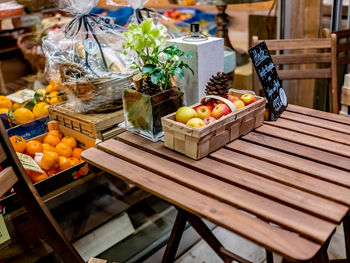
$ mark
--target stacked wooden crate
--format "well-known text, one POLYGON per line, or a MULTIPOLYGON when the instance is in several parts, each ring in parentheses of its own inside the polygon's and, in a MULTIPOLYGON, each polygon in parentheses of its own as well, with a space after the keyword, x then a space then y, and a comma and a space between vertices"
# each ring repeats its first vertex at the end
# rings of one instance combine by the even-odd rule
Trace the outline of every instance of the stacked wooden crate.
POLYGON ((339 114, 341 115, 350 116, 350 73, 348 74, 346 74, 344 80, 344 84, 342 88, 341 95, 341 108, 339 114))

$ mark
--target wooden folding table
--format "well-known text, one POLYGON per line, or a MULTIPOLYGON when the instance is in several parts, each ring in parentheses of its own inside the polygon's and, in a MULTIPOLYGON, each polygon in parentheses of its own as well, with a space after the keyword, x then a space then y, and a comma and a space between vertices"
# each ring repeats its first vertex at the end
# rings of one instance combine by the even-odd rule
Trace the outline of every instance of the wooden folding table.
POLYGON ((191 225, 226 263, 234 259, 243 263, 248 261, 226 250, 205 225, 200 218, 204 218, 241 236, 265 248, 268 262, 272 262, 272 251, 291 261, 300 261, 328 262, 327 247, 337 225, 343 222, 344 226, 347 259, 350 259, 349 215, 350 199, 350 118, 291 105, 277 122, 265 122, 263 126, 236 140, 207 157, 197 161, 191 159, 164 147, 162 142, 154 143, 134 134, 126 132, 113 139, 100 143, 97 149, 91 148, 83 152, 82 158, 91 164, 133 184, 173 204, 179 210, 162 262, 173 262, 187 220, 191 225))

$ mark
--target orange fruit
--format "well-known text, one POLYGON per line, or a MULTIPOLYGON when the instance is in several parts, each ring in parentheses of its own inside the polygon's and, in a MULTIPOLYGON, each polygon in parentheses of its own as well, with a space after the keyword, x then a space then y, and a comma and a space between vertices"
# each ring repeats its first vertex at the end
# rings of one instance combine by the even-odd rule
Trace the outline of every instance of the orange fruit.
POLYGON ((71 146, 72 150, 73 149, 77 147, 77 141, 75 140, 76 139, 70 136, 65 136, 62 140, 62 141, 60 142, 65 143, 71 146))
POLYGON ((83 149, 79 148, 74 148, 72 152, 72 157, 76 158, 80 160, 81 158, 81 154, 83 151, 83 149))
POLYGON ((55 151, 55 148, 49 144, 45 143, 42 144, 43 149, 43 153, 45 153, 47 151, 55 151))
POLYGON ((71 168, 72 165, 71 164, 70 160, 67 158, 63 156, 58 157, 60 158, 60 163, 59 170, 61 171, 71 168))
POLYGON ((46 89, 38 89, 37 92, 42 94, 43 95, 47 94, 46 93, 46 89))
POLYGON ((57 170, 49 170, 51 171, 47 171, 48 176, 50 177, 60 172, 57 170))
POLYGON ((60 141, 59 137, 49 134, 44 138, 44 143, 46 143, 54 147, 59 143, 60 143, 60 141))
POLYGON ((59 137, 59 139, 62 139, 63 135, 62 134, 59 130, 50 130, 48 133, 48 135, 53 135, 57 137, 59 137))
POLYGON ((12 108, 13 112, 22 107, 23 104, 18 103, 14 103, 12 106, 12 108))
POLYGON ((69 158, 69 159, 71 166, 74 166, 79 164, 80 162, 80 160, 76 158, 73 157, 69 158))
POLYGON ((7 96, 0 95, 0 108, 9 108, 7 109, 11 108, 12 104, 11 100, 6 97, 7 96))
POLYGON ((10 140, 16 152, 23 153, 26 149, 26 141, 20 136, 17 135, 10 137, 10 140))
POLYGON ((43 173, 33 172, 32 171, 29 175, 33 183, 36 183, 48 178, 49 177, 47 173, 44 170, 43 173))
POLYGON ((57 170, 59 167, 60 162, 59 157, 59 156, 56 152, 52 151, 48 151, 46 152, 45 152, 41 160, 41 165, 42 169, 49 170, 47 171, 53 170, 57 170))
POLYGON ((50 105, 45 102, 40 102, 36 104, 33 109, 33 114, 35 118, 40 118, 48 116, 49 114, 48 110, 49 106, 50 105))
POLYGON ((72 149, 70 145, 60 142, 62 143, 57 144, 55 148, 55 150, 58 154, 59 156, 63 156, 67 158, 71 157, 72 153, 72 149))
POLYGON ((9 109, 7 108, 0 108, 0 114, 3 113, 8 113, 9 109))
POLYGON ((54 91, 57 91, 58 89, 58 87, 53 80, 51 80, 49 85, 47 86, 45 90, 46 90, 46 93, 50 93, 54 91))
POLYGON ((34 117, 33 112, 26 108, 20 108, 16 110, 15 110, 13 114, 14 117, 16 122, 22 124, 24 124, 30 122, 34 120, 34 117))
POLYGON ((35 156, 36 153, 42 153, 43 151, 43 147, 41 143, 38 141, 34 140, 32 141, 28 141, 26 145, 26 151, 29 155, 34 156, 35 156))

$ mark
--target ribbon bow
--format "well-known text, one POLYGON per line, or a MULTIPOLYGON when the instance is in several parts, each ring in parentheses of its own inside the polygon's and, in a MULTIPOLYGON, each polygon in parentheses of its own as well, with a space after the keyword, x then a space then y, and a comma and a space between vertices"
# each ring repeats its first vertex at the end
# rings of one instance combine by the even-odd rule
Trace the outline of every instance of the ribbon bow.
MULTIPOLYGON (((103 51, 100 43, 94 31, 93 27, 96 25, 103 31, 105 26, 105 28, 110 28, 110 18, 104 18, 94 14, 76 14, 71 22, 67 26, 65 30, 65 36, 67 39, 74 38, 80 31, 83 25, 85 29, 85 40, 89 38, 89 31, 98 45, 101 55, 104 66, 107 72, 109 71, 103 51)), ((86 64, 89 68, 88 57, 88 53, 85 49, 85 58, 86 64)))

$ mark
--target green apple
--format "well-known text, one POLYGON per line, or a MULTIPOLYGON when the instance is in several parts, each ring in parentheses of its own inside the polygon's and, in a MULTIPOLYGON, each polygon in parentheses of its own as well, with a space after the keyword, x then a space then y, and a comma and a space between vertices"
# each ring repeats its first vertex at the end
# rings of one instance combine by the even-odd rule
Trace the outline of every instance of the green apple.
POLYGON ((186 124, 190 119, 197 117, 197 113, 196 112, 193 108, 184 106, 185 107, 181 107, 177 110, 176 115, 175 117, 176 121, 186 124))

